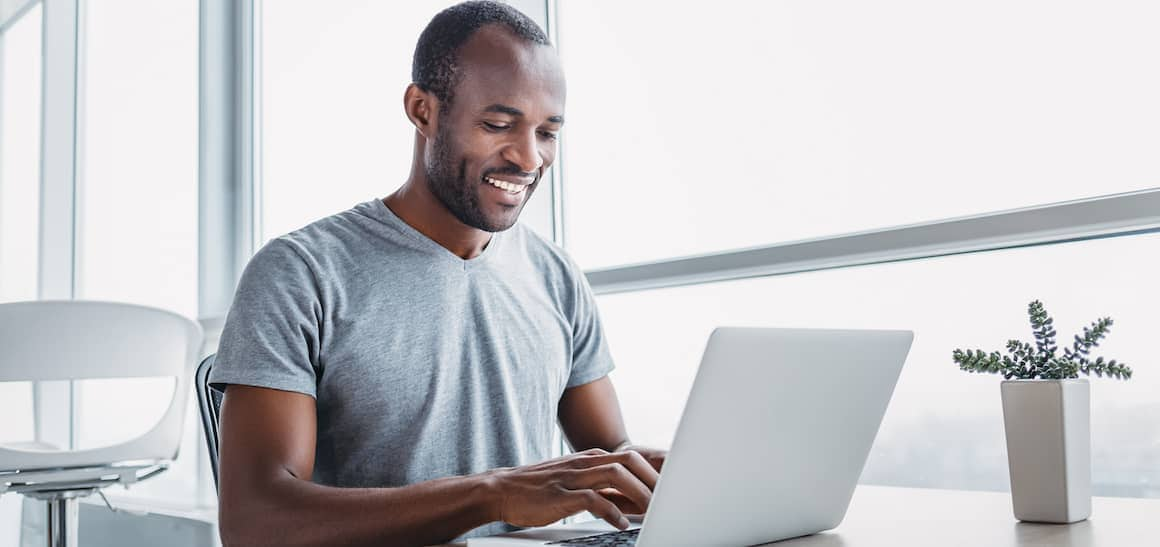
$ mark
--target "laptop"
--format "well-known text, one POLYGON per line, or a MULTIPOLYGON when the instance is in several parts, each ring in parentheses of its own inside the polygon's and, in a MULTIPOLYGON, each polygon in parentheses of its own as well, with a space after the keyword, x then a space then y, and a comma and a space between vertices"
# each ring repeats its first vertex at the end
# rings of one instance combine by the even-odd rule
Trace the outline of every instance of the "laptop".
POLYGON ((642 523, 622 532, 602 521, 563 524, 468 540, 468 547, 588 546, 695 547, 756 545, 834 529, 842 521, 913 340, 912 331, 743 328, 717 328, 710 337, 663 470, 642 523))

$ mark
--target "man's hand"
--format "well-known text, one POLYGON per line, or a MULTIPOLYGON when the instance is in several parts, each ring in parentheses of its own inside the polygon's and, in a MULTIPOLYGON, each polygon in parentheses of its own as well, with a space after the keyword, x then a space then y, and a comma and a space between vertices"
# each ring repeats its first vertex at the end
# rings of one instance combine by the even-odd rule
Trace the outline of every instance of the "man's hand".
MULTIPOLYGON (((663 450, 624 443, 615 449, 615 452, 633 452, 640 455, 659 473, 667 456, 667 450, 663 450)), ((633 503, 633 501, 614 489, 606 489, 600 492, 612 502, 625 514, 633 518, 638 518, 643 516, 647 508, 642 508, 633 503)))
POLYGON ((658 477, 657 471, 642 454, 634 450, 610 453, 600 449, 593 449, 533 465, 495 470, 490 473, 499 494, 499 520, 519 526, 542 526, 583 511, 587 511, 620 529, 628 528, 629 523, 622 508, 642 512, 647 509, 658 477))
POLYGON ((660 472, 669 451, 660 449, 646 447, 635 445, 627 444, 617 448, 615 452, 631 451, 636 452, 643 456, 650 465, 658 472, 660 472))

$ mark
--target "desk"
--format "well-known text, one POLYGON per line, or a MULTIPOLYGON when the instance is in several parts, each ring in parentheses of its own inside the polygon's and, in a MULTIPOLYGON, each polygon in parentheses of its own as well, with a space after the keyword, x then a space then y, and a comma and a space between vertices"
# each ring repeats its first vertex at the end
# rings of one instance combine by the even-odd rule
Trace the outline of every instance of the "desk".
POLYGON ((903 488, 861 485, 857 488, 845 519, 838 528, 820 534, 769 544, 778 547, 1027 547, 1139 547, 1160 545, 1160 499, 1093 498, 1093 513, 1089 520, 1069 525, 1033 524, 1017 522, 1013 517, 1010 493, 903 488))

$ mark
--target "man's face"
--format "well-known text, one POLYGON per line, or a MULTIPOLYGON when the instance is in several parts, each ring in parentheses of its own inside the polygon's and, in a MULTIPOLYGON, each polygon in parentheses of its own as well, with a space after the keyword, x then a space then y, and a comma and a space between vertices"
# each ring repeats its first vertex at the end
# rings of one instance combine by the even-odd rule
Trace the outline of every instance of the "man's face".
POLYGON ((461 78, 453 93, 451 104, 439 112, 435 136, 427 141, 426 171, 429 188, 450 212, 466 225, 489 232, 504 231, 513 225, 556 154, 556 136, 562 127, 565 96, 564 80, 558 57, 552 48, 524 41, 500 26, 490 25, 478 30, 459 50, 457 70, 461 78))

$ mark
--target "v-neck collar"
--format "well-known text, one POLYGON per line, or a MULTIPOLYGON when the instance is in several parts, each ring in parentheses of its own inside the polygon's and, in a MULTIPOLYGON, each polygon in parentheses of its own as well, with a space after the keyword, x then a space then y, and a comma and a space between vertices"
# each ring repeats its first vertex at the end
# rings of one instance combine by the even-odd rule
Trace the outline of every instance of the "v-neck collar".
POLYGON ((486 264, 493 255, 497 254, 497 248, 503 238, 501 232, 492 233, 491 239, 478 256, 468 259, 464 259, 452 252, 413 227, 401 218, 384 203, 383 199, 376 199, 365 203, 359 208, 364 210, 373 218, 395 229, 433 254, 442 257, 450 263, 461 267, 466 271, 486 264))

